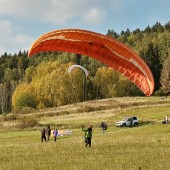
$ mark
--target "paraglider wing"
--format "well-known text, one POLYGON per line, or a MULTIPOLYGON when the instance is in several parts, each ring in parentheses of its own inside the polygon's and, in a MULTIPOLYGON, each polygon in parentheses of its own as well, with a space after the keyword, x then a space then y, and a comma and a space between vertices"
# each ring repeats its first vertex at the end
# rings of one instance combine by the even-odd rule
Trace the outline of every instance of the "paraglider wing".
POLYGON ((87 77, 89 73, 88 73, 87 69, 79 65, 71 65, 68 69, 69 74, 73 69, 77 68, 81 68, 84 72, 86 76, 87 77))
POLYGON ((154 87, 154 81, 153 76, 149 68, 145 62, 133 51, 122 43, 110 37, 97 33, 85 30, 75 29, 65 29, 61 30, 58 30, 47 33, 43 35, 39 38, 33 43, 31 48, 30 48, 28 56, 30 57, 34 54, 41 52, 54 51, 68 52, 78 54, 86 55, 94 58, 106 64, 119 72, 130 80, 135 84, 141 89, 145 95, 149 96, 153 93, 154 87))

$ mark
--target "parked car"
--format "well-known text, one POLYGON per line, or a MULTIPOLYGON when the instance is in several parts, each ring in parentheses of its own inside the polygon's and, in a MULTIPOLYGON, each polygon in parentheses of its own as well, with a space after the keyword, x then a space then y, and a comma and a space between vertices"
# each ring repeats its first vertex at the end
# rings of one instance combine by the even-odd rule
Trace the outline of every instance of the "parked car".
POLYGON ((135 117, 127 117, 121 121, 116 122, 115 126, 118 127, 131 127, 131 122, 133 122, 133 126, 136 127, 138 126, 138 121, 137 117, 133 116, 135 117))

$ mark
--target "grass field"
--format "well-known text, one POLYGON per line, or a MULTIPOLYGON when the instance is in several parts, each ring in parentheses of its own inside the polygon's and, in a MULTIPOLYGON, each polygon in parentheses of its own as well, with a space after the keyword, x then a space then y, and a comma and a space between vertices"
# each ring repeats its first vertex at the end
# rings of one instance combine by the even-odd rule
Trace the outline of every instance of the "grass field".
POLYGON ((50 169, 63 170, 128 170, 170 170, 170 124, 164 125, 161 122, 168 113, 170 117, 170 98, 161 99, 160 97, 139 97, 137 98, 117 98, 98 101, 94 101, 72 105, 65 106, 58 108, 47 109, 24 115, 19 116, 14 120, 4 120, 2 114, 0 125, 1 129, 0 136, 0 170, 28 170, 26 169, 35 170, 46 170, 50 169), (57 142, 54 142, 52 137, 49 142, 43 143, 40 142, 40 129, 48 124, 53 128, 72 130, 72 134, 58 137, 57 142), (118 128, 113 125, 118 120, 130 115, 136 115, 139 119, 140 127, 128 128, 118 128), (81 125, 88 125, 89 123, 93 125, 93 129, 92 148, 84 148, 84 134, 81 130, 81 125), (33 128, 18 129, 16 125, 19 121, 21 116, 31 117, 38 120, 39 124, 33 128), (109 127, 104 135, 101 131, 99 127, 101 121, 106 121, 109 127))

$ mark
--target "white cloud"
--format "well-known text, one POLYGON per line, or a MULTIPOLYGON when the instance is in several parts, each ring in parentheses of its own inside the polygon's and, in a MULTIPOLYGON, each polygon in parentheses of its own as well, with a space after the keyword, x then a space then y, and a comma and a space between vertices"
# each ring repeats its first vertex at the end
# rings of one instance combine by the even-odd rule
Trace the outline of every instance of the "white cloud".
POLYGON ((24 48, 28 48, 32 43, 35 39, 31 34, 37 37, 41 35, 35 35, 37 34, 46 33, 46 31, 52 31, 49 29, 77 27, 105 33, 110 28, 116 29, 120 31, 125 28, 134 27, 138 27, 138 25, 146 26, 152 24, 157 20, 162 22, 166 22, 169 15, 169 0, 155 0, 155 4, 148 1, 144 0, 139 3, 135 0, 69 0, 0 0, 0 54, 2 54, 2 51, 10 52, 14 51, 16 52, 24 48), (136 20, 134 19, 140 17, 145 18, 144 21, 140 20, 136 20), (156 12, 153 11, 154 8, 156 12))
POLYGON ((13 26, 11 22, 7 20, 4 20, 0 21, 0 53, 1 54, 6 53, 4 52, 11 53, 17 53, 20 49, 23 50, 28 50, 29 47, 32 42, 33 42, 34 38, 30 36, 18 33, 16 35, 13 31, 13 26))
MULTIPOLYGON (((4 18, 8 18, 8 20, 4 20, 0 21, 0 46, 1 52, 6 50, 8 52, 17 51, 26 47, 31 44, 35 39, 22 32, 29 32, 23 29, 31 29, 26 27, 22 28, 27 20, 31 25, 31 20, 38 25, 38 23, 50 23, 54 25, 61 26, 65 24, 69 25, 70 22, 80 23, 88 25, 97 24, 101 24, 104 20, 107 14, 105 10, 100 7, 101 3, 98 3, 98 0, 87 0, 83 1, 79 0, 23 0, 0 0, 0 19, 4 18), (17 32, 16 29, 14 29, 17 28, 17 32)), ((104 1, 100 0, 101 2, 104 1)))
POLYGON ((0 42, 5 42, 6 41, 6 37, 8 37, 9 38, 11 34, 12 30, 11 29, 11 25, 10 21, 6 20, 2 20, 1 22, 0 20, 0 31, 1 35, 0 42))
MULTIPOLYGON (((22 18, 26 17, 31 19, 43 22, 50 22, 56 24, 62 24, 74 18, 78 18, 83 19, 85 18, 85 22, 90 22, 95 19, 99 22, 101 21, 102 22, 104 17, 102 14, 105 13, 103 8, 102 10, 102 3, 98 3, 98 0, 92 0, 94 1, 88 0, 83 1, 79 0, 35 0, 0 0, 0 15, 3 16, 14 16, 22 18), (87 15, 87 12, 90 12, 90 15, 87 15), (100 10, 101 10, 101 15, 100 13, 99 9, 100 10), (100 19, 96 18, 98 17, 102 19, 100 19)), ((104 0, 103 3, 105 3, 104 0)))
POLYGON ((32 42, 36 39, 24 33, 29 31, 30 27, 34 27, 33 30, 35 30, 35 26, 30 22, 32 21, 36 23, 37 29, 44 30, 37 25, 40 23, 43 25, 45 23, 53 25, 57 25, 59 27, 65 27, 67 24, 67 27, 72 27, 71 23, 77 27, 80 25, 88 25, 93 26, 102 25, 108 16, 108 8, 114 10, 119 9, 121 5, 120 5, 122 0, 89 0, 30 0, 0 0, 0 54, 5 51, 11 53, 19 51, 21 49, 27 49, 32 42), (25 22, 27 22, 27 26, 24 26, 25 22), (4 20, 3 18, 8 18, 8 20, 4 20))
POLYGON ((7 20, 4 20, 0 21, 0 53, 4 53, 6 48, 6 47, 11 45, 11 40, 12 42, 11 35, 12 32, 11 27, 11 23, 7 20))
MULTIPOLYGON (((94 25, 95 24, 103 21, 104 16, 101 15, 99 9, 99 5, 95 5, 98 3, 94 3, 95 0, 92 2, 91 0, 82 1, 78 0, 71 0, 73 1, 67 0, 52 0, 48 2, 48 6, 49 8, 43 11, 41 11, 41 21, 50 22, 56 24, 64 24, 76 18, 76 19, 82 21, 80 22, 90 23, 90 25, 92 21, 95 21, 94 25), (90 15, 88 14, 91 13, 90 15), (92 14, 93 12, 93 16, 92 14), (102 16, 102 18, 100 17, 102 16)), ((103 13, 104 13, 101 7, 101 13, 103 13)))
POLYGON ((27 50, 28 50, 28 49, 32 43, 35 39, 34 38, 27 35, 21 34, 19 34, 14 37, 14 42, 16 42, 17 46, 21 48, 18 49, 25 50, 23 49, 27 50))
POLYGON ((84 16, 84 21, 85 19, 86 23, 91 23, 95 24, 102 23, 107 15, 105 11, 102 11, 102 9, 92 8, 88 10, 84 16))

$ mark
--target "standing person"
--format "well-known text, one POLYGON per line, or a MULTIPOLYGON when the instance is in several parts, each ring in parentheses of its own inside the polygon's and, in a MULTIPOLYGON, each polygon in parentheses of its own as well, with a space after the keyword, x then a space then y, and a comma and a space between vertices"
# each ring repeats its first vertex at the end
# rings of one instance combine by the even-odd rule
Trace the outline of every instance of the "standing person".
POLYGON ((46 136, 47 134, 47 140, 48 142, 51 134, 51 129, 49 124, 47 127, 46 136))
POLYGON ((104 131, 107 130, 107 124, 105 122, 101 122, 100 128, 101 126, 102 130, 103 135, 104 133, 104 131))
POLYGON ((56 128, 53 132, 54 137, 54 141, 55 143, 58 135, 58 130, 56 128))
POLYGON ((166 124, 166 118, 165 116, 162 122, 162 124, 166 124))
POLYGON ((83 125, 82 127, 82 131, 86 132, 85 133, 84 135, 85 141, 85 145, 86 149, 89 144, 89 149, 91 146, 92 132, 92 126, 89 126, 86 128, 85 129, 83 125))
POLYGON ((129 119, 130 123, 130 127, 133 127, 133 117, 130 117, 129 119))
POLYGON ((44 127, 41 131, 41 141, 43 144, 43 139, 46 143, 46 131, 44 127))
POLYGON ((166 115, 165 120, 166 124, 168 124, 169 123, 168 116, 169 115, 166 115))

